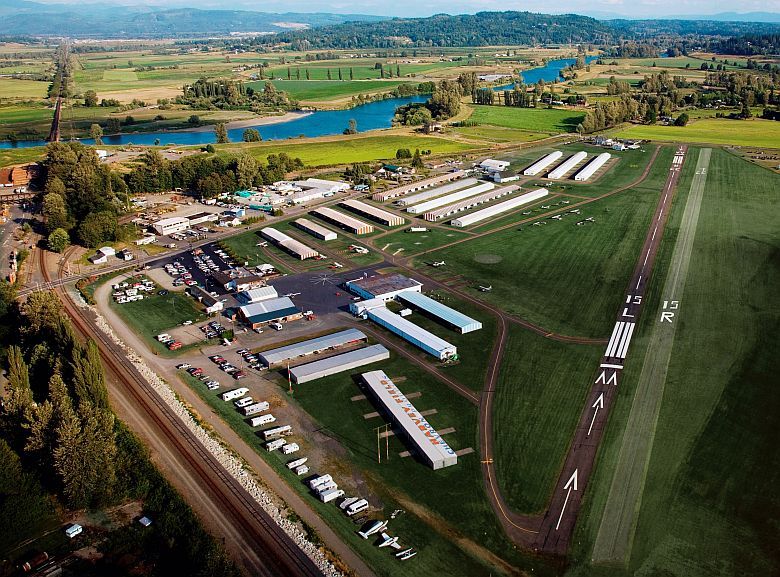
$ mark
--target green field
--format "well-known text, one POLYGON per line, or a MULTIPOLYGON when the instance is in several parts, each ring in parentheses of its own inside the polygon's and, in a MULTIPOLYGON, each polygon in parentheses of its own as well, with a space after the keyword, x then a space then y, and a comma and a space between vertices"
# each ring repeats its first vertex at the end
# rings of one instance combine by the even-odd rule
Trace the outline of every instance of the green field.
POLYGON ((725 145, 758 146, 770 148, 780 148, 780 122, 760 119, 755 119, 742 121, 738 120, 712 118, 699 120, 684 127, 652 125, 633 126, 617 133, 617 137, 631 139, 645 139, 675 142, 706 143, 725 145))
POLYGON ((0 78, 0 99, 14 99, 37 98, 42 98, 46 97, 49 83, 44 81, 23 80, 7 78, 0 78))
POLYGON ((662 150, 648 178, 637 187, 581 207, 581 215, 570 215, 559 221, 548 220, 545 226, 512 227, 425 255, 425 259, 444 260, 473 286, 480 284, 493 284, 491 293, 474 293, 494 304, 553 331, 582 336, 601 337, 608 335, 614 314, 645 236, 650 216, 666 179, 673 149, 662 150), (576 227, 574 222, 593 216, 596 222, 576 227))
MULTIPOLYGON (((775 489, 780 478, 775 465, 780 460, 774 420, 780 407, 775 374, 779 305, 775 288, 780 282, 780 241, 776 225, 780 211, 777 193, 780 177, 719 150, 713 150, 687 282, 681 303, 673 351, 629 565, 624 571, 583 565, 573 575, 631 575, 640 570, 648 574, 723 575, 771 575, 780 571, 780 540, 773 524, 780 515, 780 500, 775 489)), ((584 543, 576 554, 582 559, 590 558, 589 546, 595 538, 631 396, 641 366, 644 347, 639 347, 626 369, 623 394, 612 416, 590 498, 575 541, 584 543)), ((664 275, 657 275, 649 302, 659 311, 664 275)), ((655 319, 653 314, 644 317, 638 336, 642 344, 655 319)), ((662 256, 668 259, 672 245, 664 240, 662 256)))
POLYGON ((20 148, 16 149, 0 148, 0 167, 40 160, 44 157, 45 151, 43 147, 30 147, 28 148, 20 148))
POLYGON ((516 325, 511 325, 496 390, 494 409, 494 452, 497 478, 503 494, 512 509, 524 513, 543 512, 552 493, 587 394, 591 385, 591 377, 603 351, 603 345, 584 345, 564 344, 545 338, 516 325))
POLYGON ((456 133, 466 137, 496 143, 523 142, 529 142, 541 139, 556 133, 554 132, 549 133, 502 127, 491 125, 478 125, 480 126, 454 127, 450 129, 456 133))
POLYGON ((395 134, 386 134, 379 136, 362 136, 302 142, 292 140, 248 145, 242 144, 221 145, 216 147, 220 152, 239 153, 247 152, 259 159, 265 160, 269 154, 287 153, 290 157, 300 157, 306 165, 311 167, 336 165, 381 160, 394 159, 396 151, 400 148, 431 150, 433 154, 444 154, 468 151, 475 147, 466 143, 450 141, 442 138, 395 134))
POLYGON ((551 133, 568 132, 573 132, 584 117, 584 113, 566 110, 541 108, 523 108, 500 106, 473 105, 474 113, 469 117, 470 121, 509 128, 551 133))
MULTIPOLYGON (((277 80, 273 83, 278 89, 288 92, 291 98, 303 101, 319 101, 336 99, 359 94, 366 94, 393 90, 397 85, 407 82, 403 80, 352 81, 324 80, 315 81, 295 80, 277 80)), ((262 81, 247 84, 256 88, 263 85, 262 81)))
MULTIPOLYGON (((431 228, 426 232, 410 233, 405 229, 373 239, 373 244, 378 248, 383 249, 391 253, 400 248, 405 249, 398 255, 405 256, 436 248, 444 244, 463 239, 469 235, 465 232, 455 229, 431 228)), ((426 226, 427 223, 421 221, 410 223, 414 226, 426 226)))

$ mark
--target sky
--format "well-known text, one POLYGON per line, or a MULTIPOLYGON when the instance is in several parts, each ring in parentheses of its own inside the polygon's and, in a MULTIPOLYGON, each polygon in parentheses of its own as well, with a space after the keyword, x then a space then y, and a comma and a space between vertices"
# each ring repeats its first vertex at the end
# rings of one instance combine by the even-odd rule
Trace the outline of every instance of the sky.
MULTIPOLYGON (((431 0, 422 3, 417 0, 362 0, 358 2, 343 0, 233 0, 228 4, 219 0, 100 0, 101 4, 114 4, 156 5, 167 7, 227 8, 271 12, 322 12, 371 14, 387 16, 400 16, 423 17, 438 13, 458 14, 484 11, 523 10, 546 13, 575 13, 595 16, 600 18, 619 17, 666 17, 678 15, 706 15, 724 12, 780 12, 780 0, 559 0, 555 2, 544 0, 431 0)), ((71 3, 75 0, 36 0, 49 3, 71 3)))

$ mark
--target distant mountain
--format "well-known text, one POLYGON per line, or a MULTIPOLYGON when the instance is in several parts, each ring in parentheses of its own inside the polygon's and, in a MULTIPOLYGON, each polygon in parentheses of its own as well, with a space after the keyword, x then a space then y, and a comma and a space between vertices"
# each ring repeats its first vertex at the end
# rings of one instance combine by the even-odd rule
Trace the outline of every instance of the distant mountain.
POLYGON ((347 22, 314 30, 288 31, 266 39, 270 43, 285 42, 301 48, 344 48, 348 49, 369 47, 382 48, 507 45, 592 42, 597 43, 610 40, 613 34, 609 27, 593 18, 571 14, 563 15, 552 15, 523 12, 508 11, 504 12, 482 12, 472 15, 453 15, 441 14, 426 18, 395 18, 372 23, 347 22))
POLYGON ((217 35, 236 33, 273 33, 296 29, 306 29, 337 24, 347 21, 374 22, 383 20, 383 17, 358 14, 304 13, 271 13, 235 10, 203 10, 191 8, 164 9, 158 7, 120 6, 97 3, 91 4, 45 4, 22 0, 0 0, 0 14, 3 18, 3 35, 32 35, 90 37, 143 37, 217 35))
POLYGON ((584 10, 583 14, 603 21, 622 20, 659 20, 692 21, 735 22, 750 22, 773 23, 780 23, 780 13, 762 12, 749 12, 745 13, 729 12, 725 12, 708 15, 704 14, 692 15, 680 15, 660 16, 654 17, 650 15, 635 15, 637 16, 618 14, 612 12, 588 10, 584 10))

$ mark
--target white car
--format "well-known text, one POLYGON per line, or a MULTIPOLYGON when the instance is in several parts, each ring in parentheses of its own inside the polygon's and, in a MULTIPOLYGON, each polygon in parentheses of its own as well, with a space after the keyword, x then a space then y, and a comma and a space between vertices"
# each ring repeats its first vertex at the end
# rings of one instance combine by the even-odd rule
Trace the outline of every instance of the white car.
POLYGON ((193 322, 192 320, 186 320, 181 324, 184 326, 188 326, 194 323, 193 322))

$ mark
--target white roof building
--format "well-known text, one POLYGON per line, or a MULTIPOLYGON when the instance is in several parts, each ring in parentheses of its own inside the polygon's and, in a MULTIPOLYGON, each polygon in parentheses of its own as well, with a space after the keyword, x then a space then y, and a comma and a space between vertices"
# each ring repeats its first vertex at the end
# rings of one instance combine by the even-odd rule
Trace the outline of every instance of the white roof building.
POLYGON ((188 218, 184 217, 172 217, 170 218, 162 219, 154 223, 153 227, 159 235, 166 235, 187 230, 190 226, 190 222, 188 218))
POLYGON ((265 287, 260 287, 241 292, 236 295, 236 298, 245 304, 251 304, 278 297, 278 294, 275 288, 271 286, 263 286, 265 287))
POLYGON ((504 170, 510 166, 510 162, 491 159, 486 159, 479 164, 479 168, 489 172, 500 172, 504 170))

